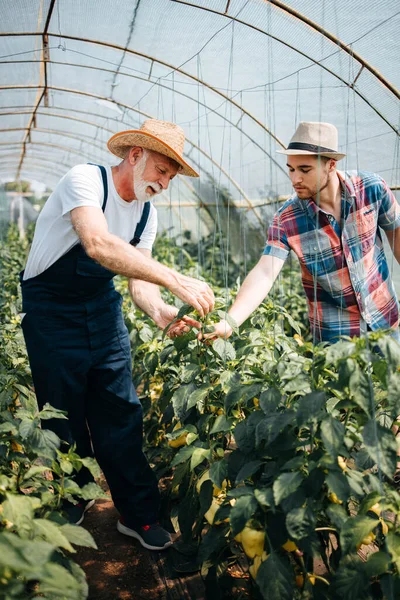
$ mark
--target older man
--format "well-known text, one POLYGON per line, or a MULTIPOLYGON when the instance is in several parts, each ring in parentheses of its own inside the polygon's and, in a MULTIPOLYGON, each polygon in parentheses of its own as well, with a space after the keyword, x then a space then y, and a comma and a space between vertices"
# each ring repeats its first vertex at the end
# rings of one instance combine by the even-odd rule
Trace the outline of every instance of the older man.
MULTIPOLYGON (((21 277, 24 316, 22 322, 39 407, 47 402, 56 408, 68 411, 68 421, 56 420, 50 424, 60 438, 70 444, 75 443, 80 456, 95 456, 104 472, 115 504, 121 515, 117 525, 118 531, 138 539, 145 548, 162 550, 171 544, 171 537, 158 523, 159 495, 156 479, 142 451, 142 408, 132 384, 130 342, 121 311, 122 299, 111 281, 116 273, 129 277, 129 287, 134 300, 162 329, 175 318, 178 309, 163 302, 158 286, 164 286, 203 315, 213 309, 214 295, 207 284, 166 267, 150 258, 157 227, 156 210, 149 200, 167 187, 177 173, 194 177, 199 176, 183 159, 184 132, 174 124, 150 119, 138 130, 119 132, 108 141, 108 149, 123 161, 113 168, 88 164, 75 166, 62 178, 40 214, 25 271, 21 277)), ((84 503, 67 507, 71 521, 80 523, 89 505, 84 503)), ((186 318, 171 326, 170 335, 178 335, 197 322, 186 318)), ((82 486, 92 478, 84 468, 76 477, 82 486)))
MULTIPOLYGON (((268 233, 268 239, 263 256, 245 280, 229 313, 239 324, 243 323, 265 298, 281 270, 291 249, 299 257, 303 286, 307 297, 311 330, 314 341, 336 341, 341 335, 358 336, 367 330, 390 329, 398 339, 398 304, 382 242, 381 229, 385 232, 396 258, 400 264, 400 207, 388 186, 382 178, 372 173, 352 171, 342 172, 336 170, 336 162, 346 156, 338 151, 338 139, 336 127, 328 123, 301 122, 286 150, 288 171, 295 193, 276 213, 268 233)), ((204 337, 229 337, 233 331, 227 322, 222 321, 216 325, 215 332, 204 337)))

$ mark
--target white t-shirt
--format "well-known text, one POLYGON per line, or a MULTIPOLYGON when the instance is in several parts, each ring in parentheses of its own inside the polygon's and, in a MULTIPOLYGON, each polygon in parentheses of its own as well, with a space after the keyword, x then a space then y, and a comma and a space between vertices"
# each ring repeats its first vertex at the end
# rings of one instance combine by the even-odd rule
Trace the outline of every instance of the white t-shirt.
MULTIPOLYGON (((95 165, 81 164, 74 167, 62 178, 46 202, 37 220, 35 232, 24 275, 24 279, 28 279, 43 272, 80 241, 73 227, 71 221, 71 209, 85 206, 101 208, 103 204, 104 196, 102 179, 100 169, 95 165)), ((136 201, 127 202, 120 197, 116 190, 112 176, 111 168, 107 165, 108 199, 104 214, 108 224, 109 232, 128 242, 133 238, 137 224, 140 220, 145 202, 136 201)), ((151 249, 156 236, 157 226, 157 210, 151 205, 147 223, 137 248, 151 249)))

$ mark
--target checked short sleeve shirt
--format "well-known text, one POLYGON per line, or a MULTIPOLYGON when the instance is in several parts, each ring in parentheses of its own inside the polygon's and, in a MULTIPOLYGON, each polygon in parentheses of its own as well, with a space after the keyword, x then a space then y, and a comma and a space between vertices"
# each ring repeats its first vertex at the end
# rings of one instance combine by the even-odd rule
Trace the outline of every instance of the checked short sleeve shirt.
POLYGON ((308 303, 310 324, 314 339, 324 341, 336 341, 340 335, 357 336, 367 327, 372 330, 392 328, 397 330, 399 319, 398 303, 383 247, 381 230, 390 231, 400 227, 400 206, 384 180, 376 174, 365 172, 337 172, 340 181, 342 194, 341 221, 340 225, 332 215, 322 210, 311 200, 300 200, 296 194, 283 205, 275 215, 268 232, 268 238, 264 253, 286 260, 291 249, 298 255, 301 268, 302 280, 308 303))

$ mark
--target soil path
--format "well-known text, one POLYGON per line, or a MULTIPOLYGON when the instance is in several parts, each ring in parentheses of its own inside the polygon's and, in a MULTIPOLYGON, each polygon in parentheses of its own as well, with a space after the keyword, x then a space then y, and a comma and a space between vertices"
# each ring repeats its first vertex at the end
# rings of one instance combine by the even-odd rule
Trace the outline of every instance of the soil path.
MULTIPOLYGON (((117 531, 116 526, 119 515, 110 499, 97 500, 95 505, 86 513, 83 525, 92 535, 98 547, 98 551, 91 548, 79 548, 73 557, 86 573, 89 589, 89 600, 204 600, 204 584, 198 572, 177 573, 174 568, 174 547, 163 552, 154 552, 144 549, 137 540, 125 536, 117 531)), ((109 495, 105 480, 98 482, 109 495)), ((177 541, 177 534, 172 534, 173 542, 177 541)))

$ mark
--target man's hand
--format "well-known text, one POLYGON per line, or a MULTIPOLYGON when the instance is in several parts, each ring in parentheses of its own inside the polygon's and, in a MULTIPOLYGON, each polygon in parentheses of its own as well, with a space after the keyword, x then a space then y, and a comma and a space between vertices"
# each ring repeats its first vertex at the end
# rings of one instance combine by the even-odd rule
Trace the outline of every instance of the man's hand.
MULTIPOLYGON (((171 325, 167 332, 168 337, 174 338, 189 332, 192 326, 200 330, 201 325, 199 322, 185 315, 182 319, 180 319, 171 325)), ((165 304, 158 313, 157 315, 154 315, 154 321, 159 328, 164 330, 176 317, 178 310, 176 307, 165 304)))
POLYGON ((203 317, 213 310, 215 300, 213 292, 207 283, 191 277, 177 274, 175 283, 168 286, 172 293, 186 303, 190 305, 203 317))
POLYGON ((198 335, 198 339, 213 340, 217 339, 219 337, 226 339, 230 337, 233 331, 231 326, 224 320, 222 320, 217 323, 213 324, 214 330, 209 333, 204 333, 200 332, 198 335))

